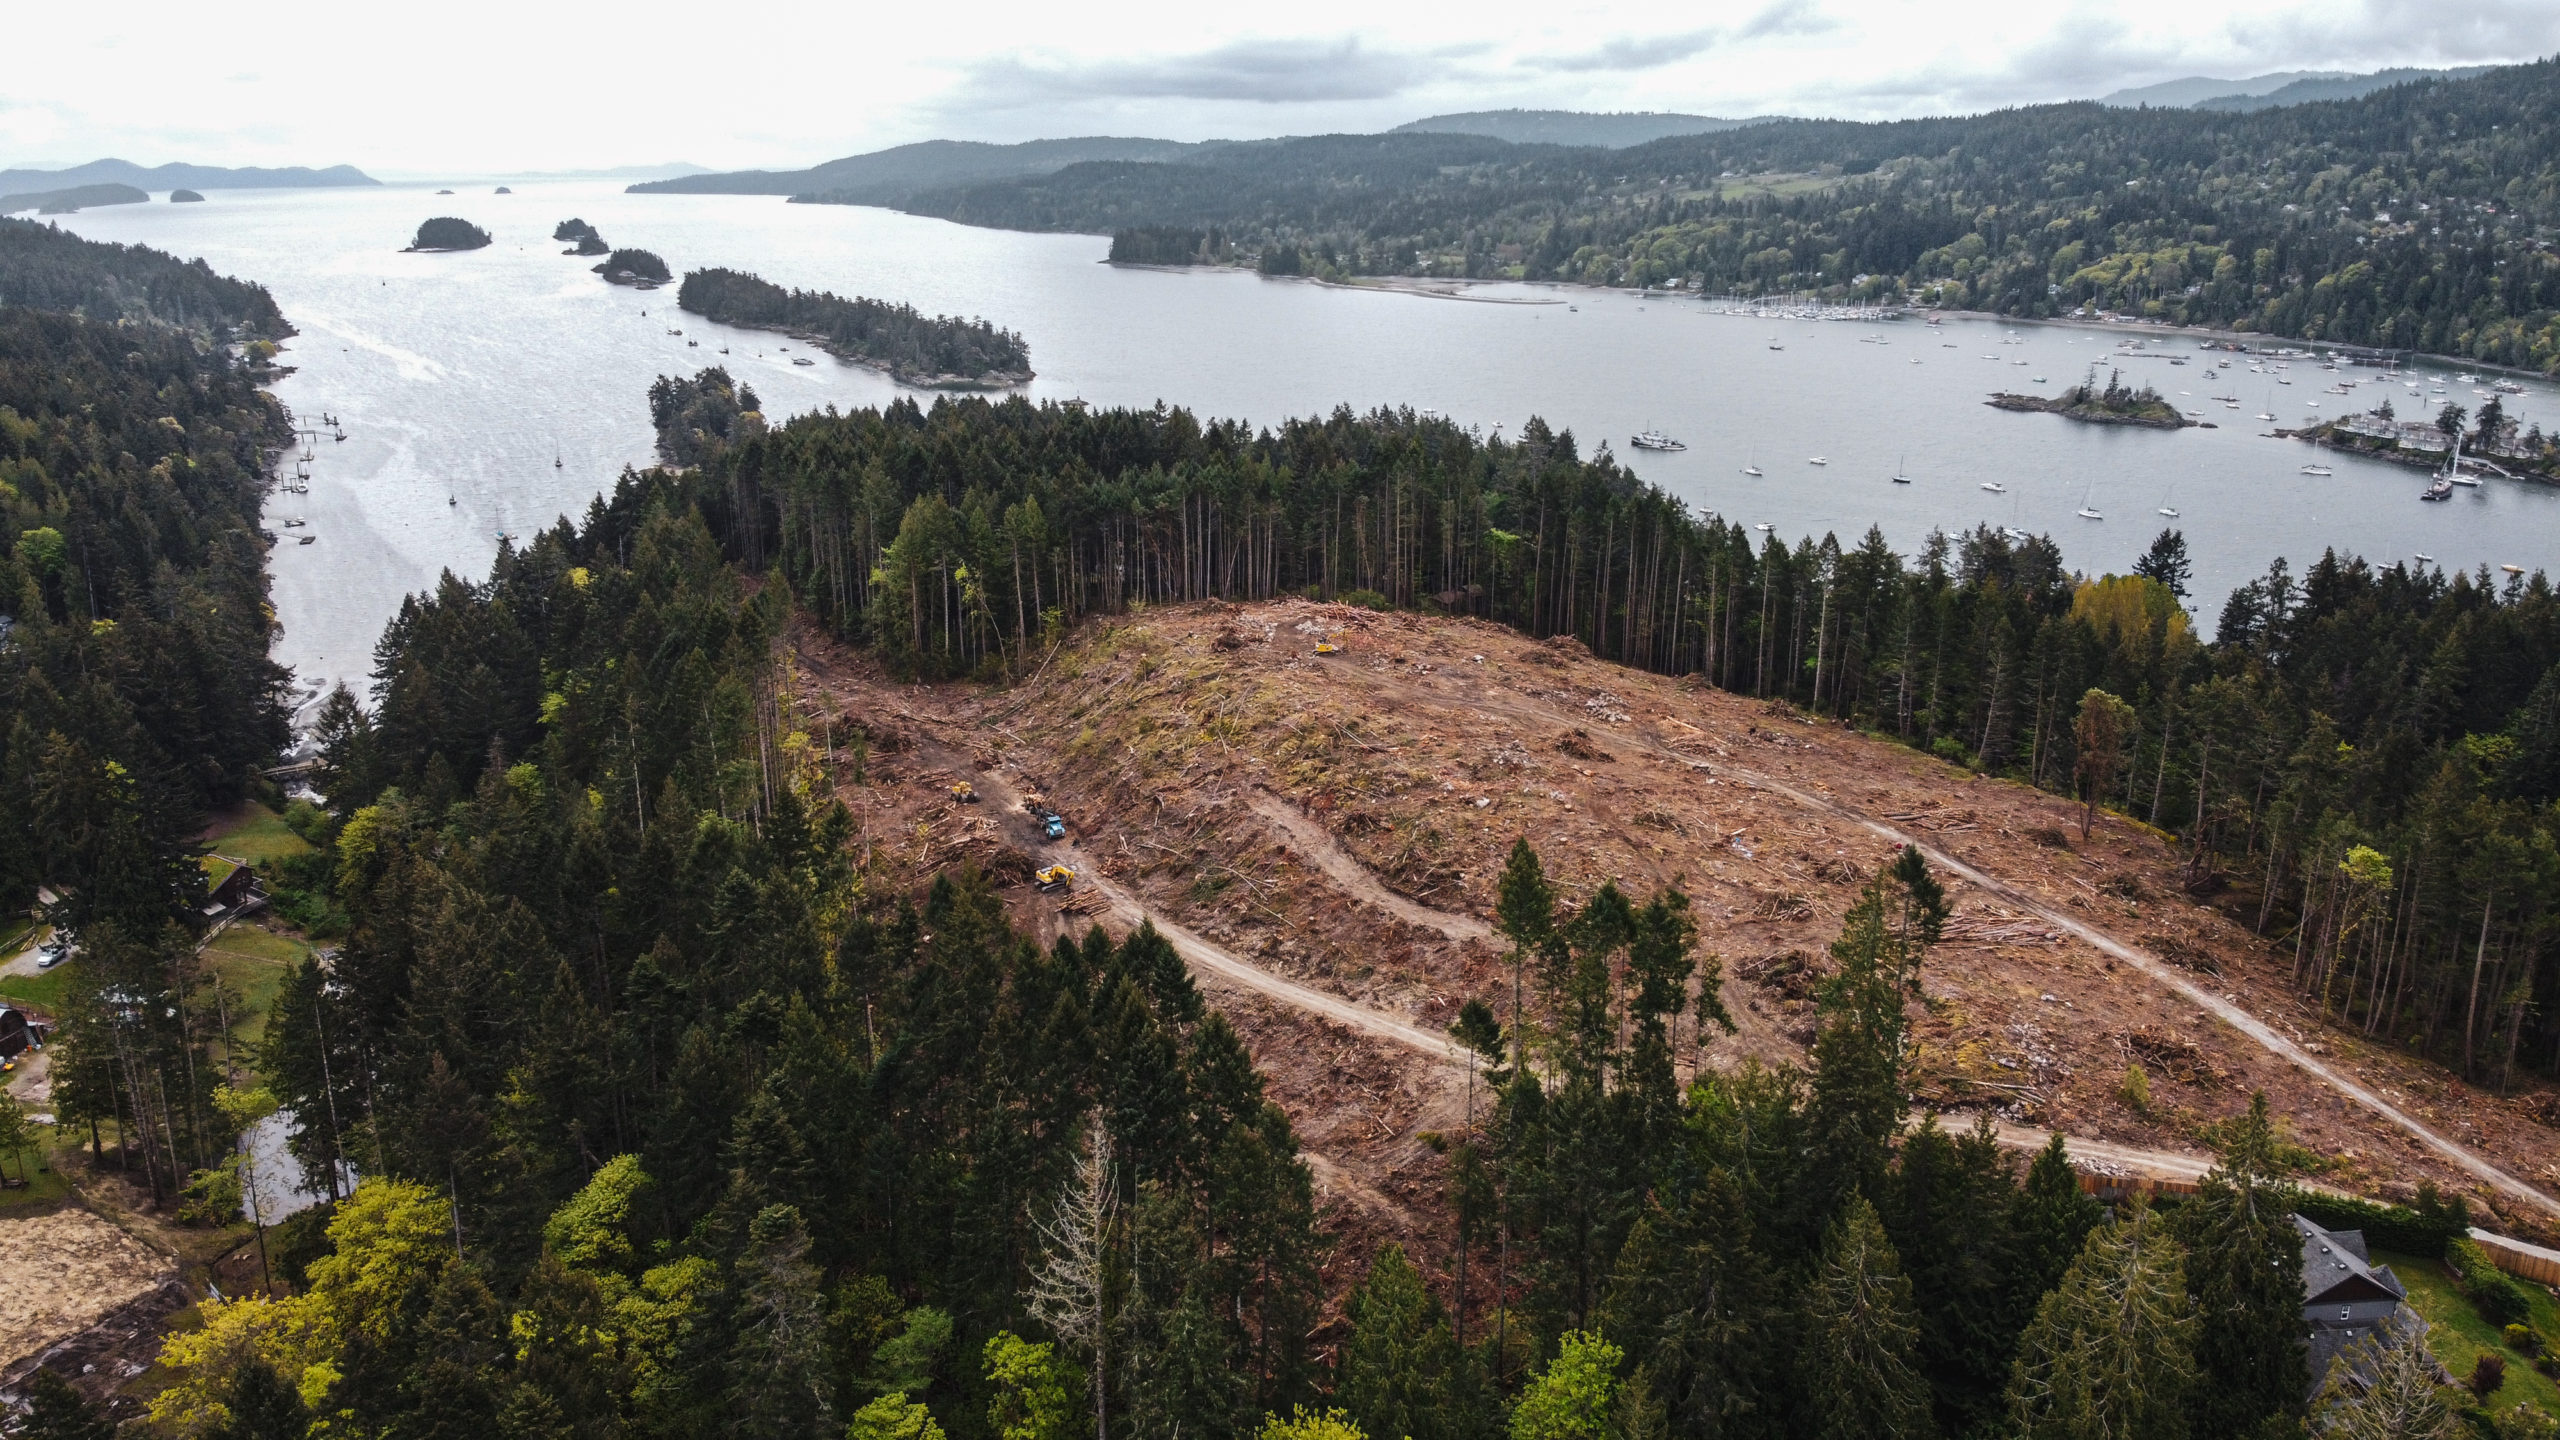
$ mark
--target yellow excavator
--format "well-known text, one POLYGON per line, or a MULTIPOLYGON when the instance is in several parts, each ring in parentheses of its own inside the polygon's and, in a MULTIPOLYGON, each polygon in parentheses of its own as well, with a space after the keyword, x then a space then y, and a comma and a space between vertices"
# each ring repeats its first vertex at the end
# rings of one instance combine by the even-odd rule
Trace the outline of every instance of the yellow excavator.
POLYGON ((1067 866, 1053 865, 1037 871, 1035 877, 1037 890, 1046 893, 1054 893, 1066 891, 1071 887, 1075 872, 1067 866))
POLYGON ((961 804, 977 804, 980 798, 972 783, 964 780, 955 783, 949 787, 949 794, 953 802, 961 804))
POLYGON ((1314 653, 1318 655, 1330 655, 1342 653, 1342 647, 1337 643, 1330 641, 1319 641, 1315 647, 1314 653))

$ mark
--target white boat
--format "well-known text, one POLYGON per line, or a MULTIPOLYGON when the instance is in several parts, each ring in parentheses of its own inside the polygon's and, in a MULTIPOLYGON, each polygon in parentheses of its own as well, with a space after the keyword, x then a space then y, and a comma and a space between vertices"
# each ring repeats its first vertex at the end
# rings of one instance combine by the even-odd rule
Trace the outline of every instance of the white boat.
POLYGON ((1808 457, 1808 463, 1815 466, 1827 466, 1829 463, 1827 457, 1821 456, 1808 457))
POLYGON ((1753 527, 1756 531, 1763 532, 1769 532, 1772 528, 1771 524, 1765 522, 1755 523, 1753 527))
POLYGON ((2326 478, 2334 475, 2333 469, 2324 465, 2314 464, 2301 465, 2298 473, 2305 475, 2326 478))
POLYGON ((1743 475, 1754 477, 1760 477, 1765 473, 1755 464, 1748 464, 1740 470, 1743 475))
POLYGON ((2179 517, 2179 511, 2173 507, 2163 505, 2155 512, 2164 517, 2175 518, 2179 517))
POLYGON ((1657 430, 1648 430, 1637 433, 1630 437, 1630 444, 1637 448, 1656 451, 1674 452, 1686 450, 1685 444, 1657 430))
POLYGON ((2105 517, 2099 512, 2085 503, 2076 513, 2082 518, 2086 519, 2103 521, 2105 517))
POLYGON ((1993 493, 2007 493, 2005 486, 1995 481, 1987 481, 1981 483, 1979 488, 1985 491, 1993 493))
POLYGON ((1900 484, 1907 484, 1911 483, 1902 459, 1898 458, 1896 471, 1890 477, 1891 483, 1900 484))
POLYGON ((2435 557, 2424 552, 2415 552, 2413 558, 2422 563, 2431 564, 2435 562, 2435 557))
POLYGON ((2105 516, 2094 507, 2094 483, 2084 498, 2083 506, 2076 512, 2078 516, 2085 519, 2103 521, 2105 516))
POLYGON ((2500 570, 2510 575, 2520 575, 2524 573, 2523 567, 2513 564, 2501 564, 2500 570))
POLYGON ((807 367, 815 366, 814 360, 806 357, 794 356, 791 363, 796 366, 807 367))

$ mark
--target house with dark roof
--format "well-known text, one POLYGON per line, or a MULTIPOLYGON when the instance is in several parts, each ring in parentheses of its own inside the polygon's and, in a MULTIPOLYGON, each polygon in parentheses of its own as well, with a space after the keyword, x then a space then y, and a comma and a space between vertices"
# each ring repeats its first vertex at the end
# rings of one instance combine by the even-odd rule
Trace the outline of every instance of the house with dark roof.
POLYGON ((2423 1337, 2426 1325, 2406 1303, 2406 1288, 2387 1265, 2373 1265, 2361 1230, 2329 1230, 2299 1215, 2290 1217, 2301 1237, 2311 1391, 2315 1396, 2325 1381, 2333 1359, 2358 1341, 2382 1332, 2402 1342, 2414 1343, 2423 1337))

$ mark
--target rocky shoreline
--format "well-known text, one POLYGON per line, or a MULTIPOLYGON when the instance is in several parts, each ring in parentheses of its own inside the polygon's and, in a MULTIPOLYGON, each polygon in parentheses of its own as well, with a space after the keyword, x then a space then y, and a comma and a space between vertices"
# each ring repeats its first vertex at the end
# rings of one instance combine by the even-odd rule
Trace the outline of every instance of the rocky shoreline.
POLYGON ((2148 413, 2123 413, 2060 397, 2053 398, 1996 391, 1984 403, 1993 408, 2013 412, 2054 414, 2085 423, 2174 430, 2184 428, 2217 428, 2214 424, 2178 415, 2171 407, 2168 414, 2148 413))

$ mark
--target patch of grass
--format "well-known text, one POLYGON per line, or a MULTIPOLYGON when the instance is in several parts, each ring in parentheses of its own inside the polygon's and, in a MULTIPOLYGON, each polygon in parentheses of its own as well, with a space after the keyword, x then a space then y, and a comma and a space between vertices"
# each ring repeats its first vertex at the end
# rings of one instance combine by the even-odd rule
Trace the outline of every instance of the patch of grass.
MULTIPOLYGON (((13 1181, 23 1176, 29 1183, 23 1188, 0 1188, 0 1208, 51 1206, 70 1194, 69 1183, 52 1164, 50 1128, 38 1128, 39 1141, 36 1145, 7 1158, 0 1171, 13 1181)), ((0 1095, 0 1104, 14 1104, 18 1102, 0 1095)))
MULTIPOLYGON (((2507 1362, 2505 1385, 2489 1398, 2494 1408, 2510 1408, 2520 1401, 2532 1403, 2549 1414, 2560 1415, 2560 1384, 2533 1369, 2529 1359, 2506 1347, 2500 1330, 2477 1312, 2440 1261, 2376 1249, 2372 1259, 2389 1265, 2408 1290, 2409 1303, 2430 1323, 2429 1344, 2434 1353, 2457 1378, 2470 1376, 2477 1355, 2495 1352, 2507 1362)), ((2533 1305, 2532 1325, 2545 1336, 2553 1336, 2560 1327, 2560 1307, 2542 1286, 2527 1283, 2524 1287, 2533 1305)))
POLYGON ((287 974, 309 951, 303 942, 253 926, 235 925, 223 933, 203 955, 210 970, 234 996, 230 1017, 232 1039, 245 1046, 254 1046, 262 1039, 270 1008, 287 974))
POLYGON ((313 847, 287 826, 279 813, 250 801, 226 816, 207 844, 215 853, 263 867, 284 856, 309 853, 313 847))
POLYGON ((75 957, 49 970, 31 974, 13 974, 0 977, 0 997, 34 1007, 58 1016, 69 987, 72 969, 81 962, 75 957))

